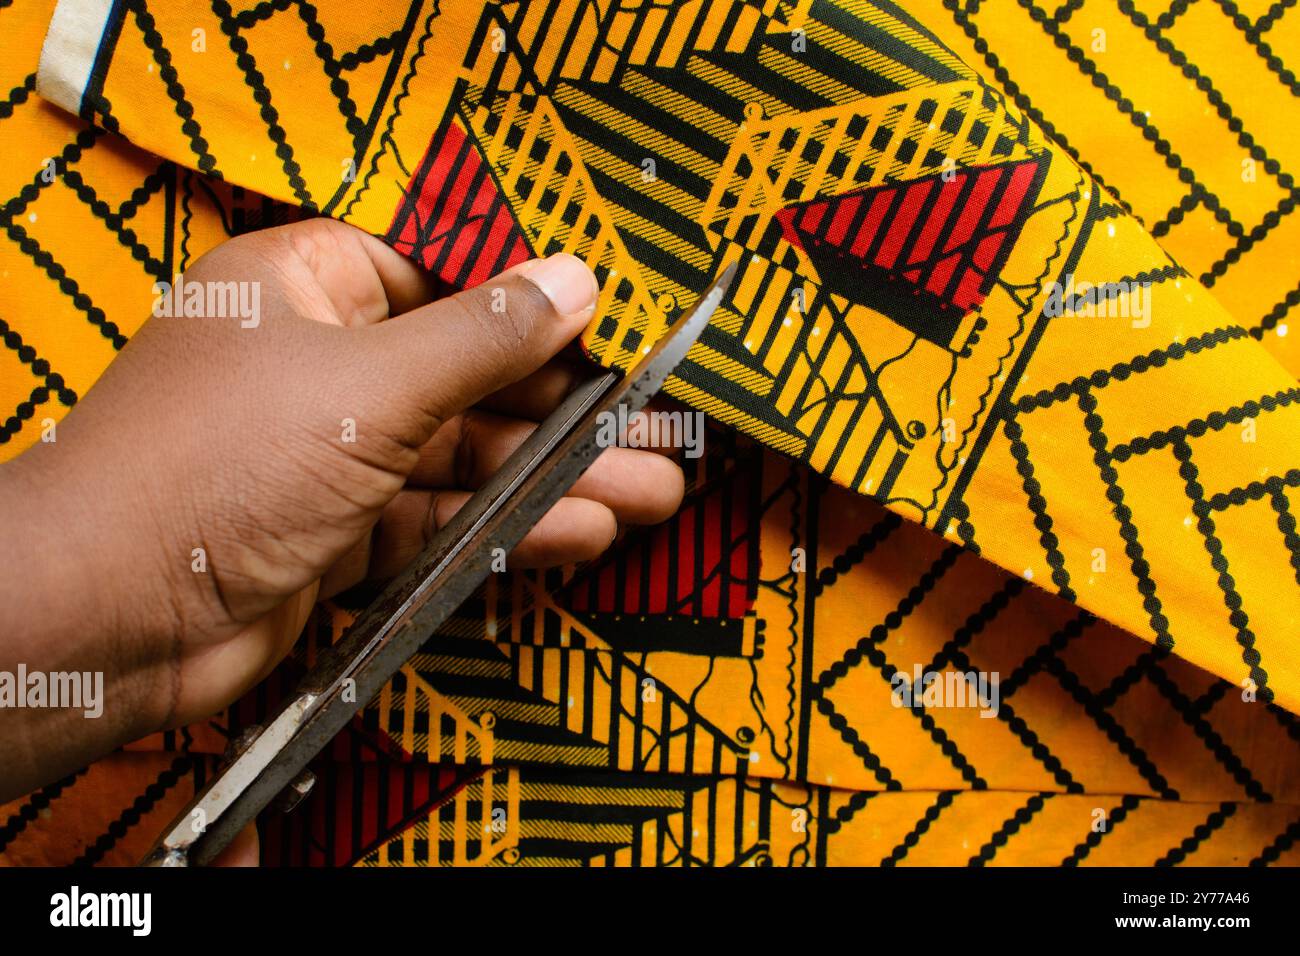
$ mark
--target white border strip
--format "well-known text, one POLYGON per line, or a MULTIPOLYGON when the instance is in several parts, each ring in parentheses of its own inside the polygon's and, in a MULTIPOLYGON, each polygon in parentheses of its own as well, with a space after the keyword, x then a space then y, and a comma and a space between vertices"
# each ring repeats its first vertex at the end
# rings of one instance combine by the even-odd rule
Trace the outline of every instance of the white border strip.
POLYGON ((39 95, 73 113, 79 113, 83 97, 91 76, 113 4, 113 0, 59 0, 46 35, 40 58, 37 79, 37 91, 39 95))

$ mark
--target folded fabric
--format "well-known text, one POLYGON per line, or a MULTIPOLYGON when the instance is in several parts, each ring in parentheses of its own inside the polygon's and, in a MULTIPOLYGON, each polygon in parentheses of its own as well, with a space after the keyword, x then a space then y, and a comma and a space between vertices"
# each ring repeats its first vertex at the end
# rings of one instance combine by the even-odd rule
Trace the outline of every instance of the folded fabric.
POLYGON ((913 0, 906 5, 949 46, 1009 96, 1149 230, 1292 374, 1300 374, 1300 337, 1288 334, 1288 315, 1300 302, 1300 216, 1293 215, 1300 198, 1293 173, 1300 163, 1300 140, 1287 118, 1300 95, 1300 21, 1293 4, 1195 3, 1179 0, 1160 10, 1126 0, 1073 0, 1046 14, 1049 5, 1016 0, 970 3, 953 0, 913 0))
MULTIPOLYGON (((1005 792, 950 792, 862 793, 825 787, 720 777, 568 771, 513 767, 473 772, 422 765, 361 765, 331 760, 317 769, 333 801, 314 800, 290 816, 272 818, 261 832, 263 865, 723 866, 727 865, 1042 866, 1296 865, 1294 806, 1252 802, 1193 803, 1113 795, 1096 796, 1005 792)), ((211 759, 155 753, 115 755, 41 791, 0 830, 0 861, 9 865, 132 865, 211 772, 211 759)), ((12 808, 0 805, 0 819, 12 808)))
POLYGON ((585 338, 593 358, 626 367, 727 261, 742 267, 728 305, 667 390, 732 425, 1121 626, 1288 707, 1300 703, 1300 661, 1292 641, 1300 615, 1300 550, 1288 494, 1300 481, 1295 380, 1070 157, 907 14, 889 3, 698 0, 669 7, 465 0, 358 11, 348 3, 176 4, 62 0, 43 49, 38 91, 171 159, 377 232, 452 283, 474 283, 522 257, 565 249, 587 258, 604 284, 599 316, 585 338))
MULTIPOLYGON (((1171 266, 1101 190, 1063 184, 1068 161, 1026 123, 1000 101, 954 60, 937 91, 924 64, 951 58, 894 7, 691 5, 609 11, 600 44, 567 6, 412 5, 388 24, 388 13, 274 2, 233 13, 233 32, 212 31, 206 7, 122 5, 115 39, 88 30, 99 119, 159 153, 298 203, 297 188, 459 283, 477 282, 522 256, 565 248, 585 254, 603 276, 614 335, 591 329, 588 345, 608 363, 628 361, 722 262, 745 256, 749 290, 674 384, 678 395, 835 476, 839 461, 898 464, 891 489, 856 481, 911 518, 922 514, 898 492, 932 464, 965 551, 747 442, 711 433, 682 514, 588 568, 494 580, 365 712, 322 763, 327 786, 296 815, 263 828, 266 862, 495 863, 1276 863, 1296 860, 1300 723, 1243 691, 1237 647, 1217 679, 1181 662, 1228 612, 1213 578, 1158 575, 1161 602, 1188 593, 1187 618, 1216 599, 1203 631, 1178 630, 1175 649, 1152 648, 1037 588, 1055 566, 1042 553, 1002 573, 969 551, 1000 561, 1077 523, 1104 550, 1117 516, 1093 517, 1088 478, 1105 494, 1101 467, 1055 418, 1084 396, 1151 402, 1133 383, 1163 385, 1156 407, 1104 409, 1107 433, 1131 443, 1141 423, 1279 372, 1253 340, 1276 348, 1285 311, 1247 331, 1197 297, 1182 315, 1083 316, 1041 314, 1061 274, 1096 284, 1171 266), (887 427, 869 456, 853 430, 913 408, 924 424, 967 394, 989 398, 971 422, 980 470, 952 465, 943 433, 900 445, 887 427), (950 276, 993 277, 979 300, 926 298, 943 252, 905 275, 929 224, 955 231, 981 189, 988 194, 950 276), (896 702, 895 677, 998 672, 998 714, 896 702), (1063 367, 1104 368, 1111 353, 1132 365, 1040 407, 1017 404, 1063 367), (908 198, 917 211, 894 264, 907 294, 888 293, 876 259, 908 198), (243 35, 281 131, 277 135, 234 47, 243 35), (1230 382, 1199 381, 1204 358, 1235 348, 1230 382), (882 194, 890 203, 859 264, 851 253, 882 194), (990 226, 1029 169, 1036 175, 1006 227, 990 226), (1053 419, 1018 439, 1034 451, 1028 476, 1008 425, 1053 419), (996 358, 1010 380, 961 393, 996 358), (1188 346, 1141 364, 1130 359, 1178 335, 1188 346), (806 367, 805 390, 781 413, 779 392, 806 367), (979 245, 1001 235, 996 270, 975 261, 979 245), (946 314, 968 303, 936 367, 946 314), (819 461, 812 448, 838 428, 840 450, 819 461), (692 555, 696 573, 674 579, 667 570, 680 554, 692 555), (1071 240, 1079 253, 1072 272, 1050 271, 1071 240), (714 197, 707 179, 726 166, 737 179, 714 197), (606 64, 567 72, 555 63, 583 55, 606 64), (471 48, 498 53, 499 71, 464 54, 471 48), (1004 329, 1003 353, 988 353, 988 327, 1004 329), (1223 342, 1188 335, 1221 321, 1223 342), (1043 539, 1016 544, 1029 520, 1043 539), (941 128, 955 108, 968 126, 941 128), (287 149, 300 186, 280 168, 287 149)), ((285 209, 82 126, 32 97, 34 53, 52 4, 25 0, 0 14, 33 49, 6 62, 11 108, 0 129, 11 163, 1 312, 26 372, 2 378, 13 400, 7 455, 33 440, 39 418, 81 394, 148 311, 151 278, 169 277, 224 235, 285 218, 285 209), (40 176, 45 157, 61 158, 51 182, 40 176)), ((134 750, 0 810, 7 862, 131 862, 196 784, 228 736, 261 717, 319 643, 333 639, 351 616, 336 608, 269 685, 209 724, 141 742, 134 750)), ((1074 598, 1096 611, 1141 600, 1118 542, 1100 557, 1063 537, 1074 598)), ((1269 231, 1226 271, 1262 291, 1295 271, 1269 231)), ((1267 477, 1261 495, 1219 510, 1263 508, 1276 573, 1293 547, 1267 477)), ((1233 438, 1217 468, 1251 470, 1256 452, 1229 421, 1187 440, 1233 438)), ((1181 522, 1159 552, 1213 567, 1197 530, 1181 522)), ((1152 278, 1151 302, 1181 303, 1195 280, 1180 271, 1152 278)), ((63 3, 50 31, 43 84, 70 16, 95 7, 63 3)), ((955 46, 989 3, 944 14, 955 46)), ((1294 580, 1284 580, 1261 615, 1294 616, 1294 580)), ((1257 444, 1279 437, 1285 404, 1256 422, 1257 444)), ((1120 190, 1132 204, 1157 201, 1137 182, 1120 190)), ((1049 22, 1091 22, 1071 5, 1049 22)), ((1282 686, 1268 654, 1269 688, 1282 686)))

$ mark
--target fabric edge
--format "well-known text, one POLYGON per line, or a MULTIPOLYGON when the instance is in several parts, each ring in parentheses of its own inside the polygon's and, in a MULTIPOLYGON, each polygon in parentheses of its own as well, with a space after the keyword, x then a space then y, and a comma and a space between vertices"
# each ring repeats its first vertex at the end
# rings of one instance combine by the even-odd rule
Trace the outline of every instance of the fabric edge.
POLYGON ((112 16, 115 0, 58 0, 42 48, 38 66, 36 92, 43 98, 74 114, 80 112, 83 99, 94 72, 100 49, 112 16))

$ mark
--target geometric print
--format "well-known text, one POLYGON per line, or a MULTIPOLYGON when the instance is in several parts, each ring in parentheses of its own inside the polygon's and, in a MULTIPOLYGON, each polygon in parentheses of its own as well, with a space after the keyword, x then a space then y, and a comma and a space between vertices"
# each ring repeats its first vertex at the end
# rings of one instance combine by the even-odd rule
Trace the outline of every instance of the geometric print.
POLYGON ((0 442, 9 456, 38 441, 45 419, 57 421, 89 387, 148 314, 152 283, 185 269, 200 253, 230 235, 289 221, 293 208, 275 203, 242 187, 214 181, 137 148, 102 129, 84 125, 34 95, 37 50, 54 4, 30 0, 3 10, 5 34, 31 47, 6 58, 0 79, 0 128, 10 160, 0 174, 0 226, 3 230, 3 348, 0 352, 0 442))
MULTIPOLYGON (((190 261, 219 238, 290 215, 245 187, 367 227, 460 288, 528 256, 564 249, 586 256, 606 290, 585 344, 605 364, 626 366, 726 261, 740 264, 734 291, 669 391, 743 433, 712 431, 706 457, 688 464, 688 500, 665 526, 635 531, 592 566, 496 577, 443 628, 317 762, 328 783, 291 816, 263 821, 263 862, 379 865, 1294 864, 1300 828, 1300 737, 1289 649, 1299 547, 1293 528, 1295 382, 1259 360, 1284 339, 1288 295, 1275 237, 1287 233, 1287 153, 1255 121, 1235 131, 1259 166, 1256 194, 1192 157, 1183 123, 1143 114, 1114 56, 1104 85, 1077 55, 1094 21, 1135 30, 1160 58, 1193 46, 1196 4, 1152 15, 1089 0, 1046 14, 1008 2, 1165 163, 1182 193, 1144 189, 1035 89, 1057 76, 1008 73, 992 39, 997 4, 704 3, 572 9, 564 3, 410 4, 357 17, 326 3, 184 9, 132 0, 83 110, 177 165, 64 119, 67 142, 90 137, 111 162, 39 189, 38 224, 76 205, 40 205, 66 187, 98 222, 90 246, 124 254, 146 275, 190 261), (1152 331, 1043 316, 1043 285, 1073 273, 1097 283, 1152 282, 1152 331), (893 705, 892 680, 918 667, 999 671, 999 714, 893 705), (941 242, 981 182, 991 197, 968 245, 941 242), (894 269, 899 295, 845 271, 837 254, 865 235, 854 269, 894 269), (651 590, 677 553, 696 553, 700 583, 651 590), (1231 318, 1196 288, 1255 284, 1236 276, 1261 277, 1231 318), (187 54, 190 22, 209 22, 212 58, 187 54), (908 234, 867 231, 879 196, 908 234), (1237 244, 1207 261, 1200 245, 1217 241, 1212 220, 1237 244), (149 202, 166 207, 156 239, 140 226, 149 202), (963 282, 934 291, 949 253, 963 282), (982 72, 971 71, 928 32, 934 29, 982 72), (1241 699, 1249 676, 1261 702, 1241 699), (1012 173, 1033 177, 1012 195, 1012 173)), ((292 659, 258 691, 208 724, 157 737, 0 810, 5 858, 130 862, 196 786, 227 739, 260 718, 369 595, 360 590, 319 612, 292 659), (115 807, 69 855, 67 810, 111 781, 115 807)), ((81 394, 122 342, 146 312, 120 316, 57 234, 39 246, 77 287, 64 287, 36 253, 61 307, 11 349, 31 372, 81 324, 103 343, 74 386, 81 394)), ((1245 36, 1249 54, 1286 85, 1264 36, 1289 24, 1285 10, 1241 25, 1224 5, 1207 9, 1245 36)), ((25 73, 12 79, 14 112, 41 105, 25 73)), ((2 300, 6 321, 27 320, 29 300, 2 300)))
POLYGON ((984 167, 971 174, 940 175, 914 181, 904 188, 884 187, 789 207, 777 215, 788 240, 804 248, 830 283, 840 276, 835 266, 841 264, 849 280, 838 294, 866 303, 878 295, 881 302, 871 305, 939 345, 950 343, 958 331, 958 321, 986 296, 1001 269, 1001 252, 1009 248, 1007 232, 1043 163, 1030 160, 1007 167, 984 167), (913 318, 918 306, 906 304, 909 296, 925 306, 919 318, 913 318), (932 189, 938 192, 932 206, 925 207, 932 189))
MULTIPOLYGON (((321 800, 302 805, 307 814, 275 818, 262 828, 262 865, 455 866, 814 866, 837 865, 922 866, 1293 866, 1300 861, 1300 829, 1289 806, 1244 801, 1178 802, 1139 797, 960 791, 869 793, 737 778, 620 774, 513 767, 478 773, 461 780, 446 774, 429 778, 432 789, 414 781, 394 809, 409 816, 409 824, 378 839, 370 819, 353 811, 350 796, 368 791, 352 782, 361 777, 381 787, 379 774, 339 763, 325 781, 340 798, 327 830, 321 800), (1099 833, 1089 824, 1104 813, 1109 827, 1099 833), (572 807, 584 807, 584 823, 575 823, 572 807)), ((115 755, 34 795, 0 827, 0 853, 9 864, 131 865, 211 772, 212 759, 136 753, 115 755), (73 847, 68 839, 78 825, 89 836, 73 847)), ((388 769, 388 793, 401 793, 413 771, 388 769)))
MULTIPOLYGON (((1186 311, 1192 279, 1065 158, 1044 150, 1032 125, 1009 103, 936 58, 874 97, 804 83, 803 99, 776 81, 791 68, 781 46, 797 18, 815 39, 835 21, 825 5, 813 4, 731 36, 725 53, 713 49, 702 30, 696 53, 638 60, 635 46, 601 69, 586 60, 549 61, 546 73, 526 68, 546 54, 530 48, 521 5, 485 8, 484 18, 517 39, 501 54, 473 45, 465 66, 472 74, 449 95, 457 117, 480 143, 501 191, 536 252, 565 248, 589 259, 600 276, 636 276, 617 283, 586 343, 594 356, 616 366, 631 360, 707 272, 736 259, 740 267, 732 299, 667 390, 852 488, 859 489, 1159 644, 1186 639, 1192 660, 1274 695, 1258 634, 1283 635, 1300 606, 1293 592, 1277 611, 1246 600, 1238 581, 1276 576, 1277 562, 1255 561, 1230 544, 1207 562, 1141 534, 1142 524, 1175 525, 1169 514, 1096 521, 1094 512, 1133 513, 1137 498, 1108 457, 1104 386, 1079 401, 1102 406, 1078 413, 1086 428, 1052 428, 1048 442, 1007 439, 1013 413, 1045 388, 1022 385, 1039 368, 1069 370, 1054 389, 1130 375, 1146 392, 1168 391, 1157 379, 1184 381, 1186 372, 1164 373, 1171 357, 1203 367, 1199 379, 1229 382, 1221 367, 1241 353, 1201 348, 1220 340, 1249 345, 1212 306, 1195 306, 1204 325, 1188 342, 1159 340, 1158 324, 1145 336, 1070 319, 1051 323, 1043 311, 1044 284, 1086 274, 1103 287, 1150 282, 1157 315, 1186 311), (924 229, 913 238, 898 233, 910 220, 935 221, 946 191, 917 202, 949 165, 972 187, 988 180, 999 159, 1038 173, 991 271, 940 323, 925 315, 919 294, 890 294, 891 281, 845 283, 846 271, 787 226, 790 209, 849 202, 865 187, 931 211, 925 217, 894 213, 894 227, 854 258, 923 249, 924 229), (1117 362, 1079 367, 1078 341, 1108 342, 1117 362), (1116 559, 1085 589, 1078 555, 1099 550, 1116 559), (1168 582, 1185 578, 1203 585, 1171 615, 1168 582), (1012 512, 1001 489, 1023 485, 1027 508, 1012 512), (647 154, 664 168, 663 180, 640 181, 647 154), (726 98, 738 73, 750 84, 748 99, 726 98), (701 116, 712 117, 689 137, 674 131, 701 116), (999 533, 975 536, 992 519, 999 533)), ((1204 413, 1229 424, 1290 407, 1291 382, 1265 373, 1256 388, 1233 389, 1204 413)), ((1282 424, 1273 429, 1262 481, 1286 484, 1298 464, 1282 424)), ((1204 416, 1190 414, 1166 427, 1196 427, 1204 416)), ((1151 499, 1162 513, 1173 499, 1162 492, 1151 499)), ((1125 429, 1135 407, 1127 402, 1118 413, 1125 429)), ((916 291, 918 270, 898 277, 916 291)), ((871 205, 861 204, 859 222, 870 223, 871 205)), ((1240 480, 1207 494, 1230 494, 1240 480)))
MULTIPOLYGON (((1290 37, 1300 21, 1283 6, 1254 12, 1236 4, 1176 4, 1158 15, 1126 3, 1067 4, 1048 17, 1030 3, 968 6, 927 1, 927 22, 1013 99, 1096 177, 1123 208, 1142 220, 1161 244, 1189 266, 1175 282, 1192 279, 1217 292, 1239 322, 1143 355, 1114 371, 1143 372, 1175 356, 1260 340, 1294 377, 1300 366, 1286 318, 1300 301, 1294 240, 1300 151, 1281 118, 1293 109, 1297 88, 1290 37)), ((1293 625, 1271 621, 1278 599, 1250 587, 1234 569, 1244 540, 1281 540, 1283 563, 1295 560, 1288 491, 1300 477, 1293 462, 1211 478, 1224 486, 1207 490, 1195 446, 1224 447, 1222 436, 1257 416, 1293 408, 1296 392, 1286 386, 1253 394, 1119 445, 1121 470, 1102 462, 1105 475, 1135 472, 1148 461, 1165 461, 1159 486, 1187 501, 1186 526, 1196 529, 1209 560, 1196 585, 1222 594, 1219 640, 1240 645, 1239 676, 1266 688, 1269 664, 1256 640, 1255 619, 1286 630, 1293 625), (1247 537, 1235 546, 1221 540, 1224 529, 1248 528, 1247 537)), ((1170 642, 1175 629, 1149 575, 1138 584, 1152 590, 1143 599, 1157 642, 1170 642)), ((1144 560, 1135 520, 1122 524, 1136 561, 1144 560)), ((1104 393, 1074 389, 1072 400, 1093 405, 1104 393)), ((1041 407, 1041 398, 1024 397, 1021 406, 1041 407)), ((1089 441, 1103 441, 1099 428, 1089 441)), ((1123 492, 1117 480, 1109 493, 1123 492)))
MULTIPOLYGON (((736 456, 735 469, 762 473, 760 554, 780 556, 800 541, 817 573, 803 577, 760 568, 749 623, 758 636, 726 651, 648 647, 622 635, 616 619, 605 622, 609 640, 548 596, 564 586, 537 587, 525 573, 490 589, 483 605, 465 610, 447 634, 433 638, 406 674, 419 689, 382 698, 365 714, 365 722, 436 760, 449 755, 466 730, 410 738, 412 711, 429 711, 420 728, 437 724, 434 699, 449 697, 456 722, 480 729, 468 737, 465 753, 482 752, 485 713, 495 759, 638 771, 721 773, 815 782, 861 790, 936 789, 1031 789, 1069 793, 1117 791, 1176 799, 1289 799, 1300 785, 1299 768, 1259 765, 1238 753, 1229 729, 1246 717, 1257 736, 1294 753, 1300 726, 1285 710, 1243 704, 1238 688, 1207 676, 1160 649, 1144 649, 1130 637, 862 500, 812 480, 768 453, 736 456), (890 680, 900 670, 910 675, 917 663, 926 670, 999 671, 1003 699, 997 717, 893 706, 890 680), (838 526, 853 507, 863 512, 863 534, 847 534, 838 526), (1115 758, 1097 765, 1098 747, 1115 758)), ((634 540, 598 567, 619 566, 641 546, 634 540)))
POLYGON ((1300 371, 1296 337, 1287 335, 1287 318, 1300 302, 1295 249, 1300 222, 1296 170, 1300 165, 1300 147, 1284 119, 1295 106, 1300 23, 1292 5, 1177 2, 1157 13, 1145 4, 1095 0, 1052 7, 1026 2, 960 4, 952 0, 921 0, 912 11, 1045 130, 1206 287, 1214 289, 1246 329, 1294 374, 1300 371))

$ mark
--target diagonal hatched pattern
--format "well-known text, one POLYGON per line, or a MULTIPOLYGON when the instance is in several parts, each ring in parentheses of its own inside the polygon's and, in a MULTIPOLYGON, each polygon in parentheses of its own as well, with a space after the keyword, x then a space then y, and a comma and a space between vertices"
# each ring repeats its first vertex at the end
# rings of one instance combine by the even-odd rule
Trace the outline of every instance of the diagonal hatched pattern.
POLYGON ((1201 282, 1218 290, 1253 337, 1264 342, 1293 372, 1300 370, 1294 345, 1287 338, 1287 319, 1300 302, 1295 256, 1300 152, 1281 118, 1294 109, 1300 86, 1296 78, 1299 27, 1294 3, 1278 3, 1260 13, 1232 0, 1178 1, 1158 13, 1132 0, 1088 0, 1056 6, 1024 0, 922 0, 921 13, 941 38, 983 71, 1151 229, 1164 246, 1194 269, 1201 282))
MULTIPOLYGON (((518 859, 687 862, 794 860, 911 863, 934 858, 948 824, 978 803, 982 828, 960 862, 1003 862, 1034 841, 1051 845, 1054 863, 1096 861, 1113 851, 1127 862, 1178 862, 1217 849, 1216 839, 1244 820, 1265 820, 1246 842, 1251 860, 1266 863, 1290 858, 1295 838, 1294 718, 1273 706, 1258 705, 1242 731, 1237 714, 1238 687, 1210 679, 1167 653, 1167 640, 1149 652, 1119 633, 1098 637, 1103 625, 1058 603, 1040 607, 1042 596, 1020 579, 992 574, 957 548, 929 541, 922 567, 902 562, 891 548, 915 529, 828 488, 807 472, 766 457, 758 470, 760 507, 751 518, 764 559, 753 573, 757 604, 741 618, 746 636, 729 650, 686 660, 680 650, 648 649, 613 622, 584 627, 548 598, 551 581, 532 595, 538 609, 528 623, 485 602, 481 620, 465 619, 460 639, 435 642, 411 670, 448 704, 477 719, 491 714, 495 759, 507 755, 521 766, 494 770, 559 788, 539 792, 517 844, 518 859), (918 643, 929 648, 920 663, 939 669, 975 669, 995 661, 1007 676, 999 718, 972 726, 939 709, 891 707, 889 678, 916 663, 918 643), (608 828, 600 813, 573 807, 616 805, 612 792, 643 783, 613 769, 688 771, 732 774, 729 778, 702 777, 646 813, 608 828), (1122 857, 1123 841, 1088 833, 1094 789, 1128 795, 1106 799, 1114 829, 1148 819, 1169 837, 1158 858, 1139 861, 1122 857), (789 813, 792 804, 807 811, 821 843, 814 844, 772 813, 789 813), (852 691, 860 679, 872 683, 871 703, 904 723, 886 728, 852 691), (704 795, 699 828, 726 850, 719 854, 691 842, 696 793, 704 795), (776 854, 743 830, 758 822, 769 845, 788 830, 798 846, 776 854), (608 730, 596 735, 595 705, 603 686, 613 695, 608 730), (802 578, 781 571, 792 547, 804 548, 811 570, 802 578), (954 622, 942 613, 954 582, 961 582, 963 613, 954 622), (646 708, 640 683, 652 675, 667 706, 646 708), (878 846, 855 834, 857 827, 882 825, 890 835, 878 846), (1110 749, 1101 773, 1085 756, 1099 739, 1110 749), (573 766, 604 767, 605 779, 575 776, 573 766), (1252 741, 1265 741, 1277 764, 1261 763, 1252 741), (830 780, 848 787, 793 785, 785 779, 830 780), (579 706, 565 706, 574 688, 593 688, 579 706), (1041 611, 1036 630, 1025 628, 1025 607, 1041 611), (864 617, 860 604, 865 591, 881 612, 864 617), (1146 724, 1179 731, 1153 741, 1146 724), (1066 727, 1047 718, 1051 711, 1069 715, 1066 727), (895 639, 905 632, 910 643, 905 652, 895 639), (858 787, 904 791, 879 794, 858 787), (667 828, 676 841, 657 836, 667 828)), ((1184 464, 1203 461, 1192 441, 1290 407, 1287 394, 1253 398, 1199 419, 1133 435, 1114 430, 1111 413, 1091 425, 1086 421, 1114 383, 1240 342, 1245 331, 1236 327, 1205 332, 1132 361, 1046 388, 1050 405, 1041 405, 1042 390, 1021 389, 995 415, 997 434, 1005 438, 1054 582, 1066 598, 1086 583, 1051 528, 1057 495, 1031 481, 1047 470, 1029 422, 1060 405, 1080 410, 1080 444, 1107 454, 1098 472, 1164 452, 1199 524, 1261 503, 1294 565, 1297 548, 1288 495, 1295 473, 1223 483, 1179 475, 1184 464)), ((78 149, 56 183, 97 225, 95 244, 120 251, 144 283, 201 250, 195 222, 200 204, 225 235, 253 225, 271 209, 255 199, 227 193, 184 171, 149 159, 123 184, 81 169, 109 141, 95 130, 67 137, 78 149), (161 241, 138 224, 153 200, 171 203, 173 231, 161 241)), ((350 151, 366 133, 351 83, 336 84, 353 70, 395 56, 412 33, 388 22, 355 46, 339 43, 329 28, 326 6, 269 1, 239 13, 218 3, 221 31, 258 109, 258 120, 291 193, 303 204, 318 204, 325 193, 305 165, 314 150, 290 147, 291 107, 270 86, 271 63, 254 52, 261 31, 292 27, 311 42, 311 52, 331 87, 331 108, 350 151)), ((20 221, 35 212, 40 223, 51 192, 33 163, 32 181, 15 187, 9 227, 24 257, 56 284, 80 321, 102 338, 101 367, 130 330, 55 245, 20 221)), ((178 64, 183 52, 166 30, 165 10, 136 1, 127 7, 151 60, 161 76, 197 165, 228 176, 232 167, 218 142, 193 144, 209 126, 197 124, 202 104, 178 64)), ((366 730, 409 740, 427 758, 450 762, 460 757, 450 743, 429 743, 430 694, 410 694, 398 683, 391 700, 368 712, 366 730)), ((611 60, 599 49, 571 82, 574 91, 618 73, 626 79, 671 67, 671 48, 658 41, 651 6, 610 13, 629 17, 650 53, 611 60)), ((75 397, 53 360, 35 347, 58 339, 8 339, 6 344, 50 392, 30 395, 32 403, 75 397)), ((537 158, 524 150, 521 175, 550 229, 585 227, 594 199, 572 214, 558 195, 542 210, 550 183, 526 167, 537 158)), ((776 55, 777 41, 759 40, 766 81, 774 90, 811 75, 776 55)), ((455 834, 447 854, 442 849, 443 818, 422 825, 440 835, 424 848, 425 857, 468 861, 478 834, 455 834)), ((966 545, 985 527, 978 500, 956 494, 945 516, 961 524, 966 545)), ((692 67, 701 76, 737 76, 737 60, 721 50, 704 55, 692 67)), ((1254 617, 1236 618, 1237 581, 1217 586, 1241 642, 1254 617)), ((1188 274, 1170 265, 1136 264, 1126 272, 1171 284, 1188 274)), ((5 105, 15 116, 31 104, 29 76, 19 76, 5 105)), ((1218 196, 1203 201, 1246 229, 1260 226, 1218 196)), ((464 790, 468 819, 486 818, 482 789, 464 790)), ((107 127, 122 111, 101 94, 94 110, 107 127)), ((481 140, 513 129, 508 121, 476 130, 470 117, 460 118, 481 140)), ((1111 520, 1137 529, 1142 512, 1119 508, 1111 520)), ((326 855, 332 862, 366 849, 354 840, 326 855)), ((1116 215, 1099 201, 1088 214, 1096 227, 1116 215)), ((654 240, 625 222, 617 225, 627 242, 654 240)), ((33 815, 25 803, 9 818, 11 830, 33 815)), ((818 161, 818 155, 784 147, 796 163, 818 161)), ((323 816, 332 823, 351 810, 332 805, 323 816)), ((524 4, 510 6, 518 36, 524 4)), ((794 16, 782 5, 769 5, 770 16, 794 16)), ((1130 557, 1140 587, 1140 550, 1130 557)), ((577 125, 581 110, 571 108, 566 122, 577 125)), ((415 843, 405 858, 387 857, 386 862, 411 862, 415 843)), ((830 100, 844 92, 822 86, 830 100)), ((1217 523, 1204 535, 1219 538, 1217 523)))

